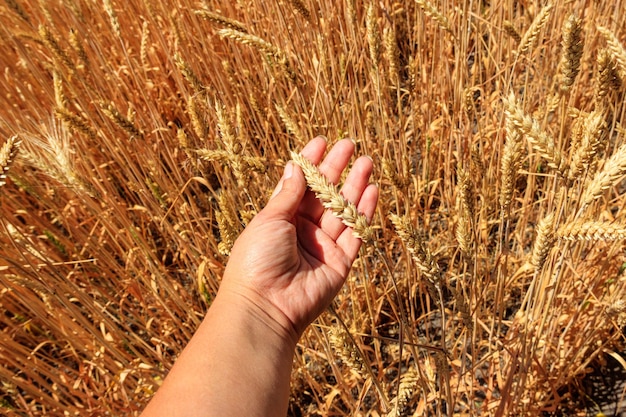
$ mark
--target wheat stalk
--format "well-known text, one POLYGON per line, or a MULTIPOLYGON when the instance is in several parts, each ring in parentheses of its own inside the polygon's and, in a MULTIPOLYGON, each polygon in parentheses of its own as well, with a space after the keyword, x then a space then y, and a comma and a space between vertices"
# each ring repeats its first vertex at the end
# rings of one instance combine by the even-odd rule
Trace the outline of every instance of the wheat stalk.
POLYGON ((18 152, 21 144, 21 140, 19 140, 17 135, 14 135, 5 142, 0 149, 0 186, 6 185, 6 175, 18 152))
POLYGON ((558 229, 557 234, 559 239, 571 241, 578 241, 582 240, 591 241, 601 240, 606 241, 622 240, 626 238, 626 226, 604 221, 586 220, 578 220, 565 225, 558 229))
POLYGON ((536 41, 541 30, 546 24, 553 6, 550 3, 541 9, 520 41, 519 45, 516 52, 517 55, 521 55, 530 49, 536 41))
POLYGON ((325 208, 328 209, 347 226, 353 229, 353 235, 365 242, 371 242, 374 238, 374 230, 369 224, 365 216, 359 213, 354 203, 347 201, 337 190, 336 186, 329 182, 327 178, 319 171, 317 167, 300 154, 291 151, 291 159, 302 168, 304 174, 309 187, 315 194, 325 208))

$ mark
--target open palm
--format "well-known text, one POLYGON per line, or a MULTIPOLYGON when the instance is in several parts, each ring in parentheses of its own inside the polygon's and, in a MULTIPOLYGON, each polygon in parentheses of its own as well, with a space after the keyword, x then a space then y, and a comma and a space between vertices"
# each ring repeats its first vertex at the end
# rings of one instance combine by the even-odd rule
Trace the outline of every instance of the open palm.
MULTIPOLYGON (((267 206, 256 216, 239 238, 233 248, 222 285, 227 290, 258 306, 270 306, 289 321, 297 336, 328 306, 343 284, 362 242, 352 235, 352 231, 323 207, 311 191, 307 191, 304 176, 299 167, 289 162, 284 174, 267 206)), ((367 184, 372 170, 372 161, 368 158, 363 157, 356 160, 347 177, 341 192, 346 199, 356 204, 359 211, 371 219, 377 202, 378 192, 376 186, 367 184)), ((313 139, 300 153, 319 167, 320 171, 332 182, 338 181, 354 150, 354 143, 348 140, 342 140, 335 145, 320 164, 326 148, 326 141, 320 137, 313 139)))

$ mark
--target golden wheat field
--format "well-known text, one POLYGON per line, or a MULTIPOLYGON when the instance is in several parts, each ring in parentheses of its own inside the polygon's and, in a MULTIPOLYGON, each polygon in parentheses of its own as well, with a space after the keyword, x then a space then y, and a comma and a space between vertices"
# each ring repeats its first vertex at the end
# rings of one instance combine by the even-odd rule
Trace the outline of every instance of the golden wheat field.
POLYGON ((315 135, 325 135, 331 144, 344 137, 354 138, 359 153, 373 157, 381 201, 348 281, 329 309, 305 332, 298 346, 292 372, 290 410, 291 416, 432 416, 583 415, 600 407, 583 391, 585 376, 612 358, 622 362, 626 316, 626 228, 624 184, 626 173, 626 2, 557 1, 332 0, 2 0, 0 8, 0 415, 138 415, 157 389, 206 312, 216 292, 234 239, 266 202, 289 157, 315 135))

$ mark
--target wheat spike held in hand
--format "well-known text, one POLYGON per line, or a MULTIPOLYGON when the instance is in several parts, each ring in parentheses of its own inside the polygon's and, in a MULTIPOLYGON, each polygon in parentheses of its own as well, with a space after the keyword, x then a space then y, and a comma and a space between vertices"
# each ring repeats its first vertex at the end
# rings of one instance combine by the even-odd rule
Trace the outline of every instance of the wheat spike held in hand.
POLYGON ((337 190, 336 186, 329 182, 327 178, 322 174, 317 167, 300 154, 293 152, 291 154, 292 160, 302 169, 309 187, 316 195, 324 207, 328 209, 347 226, 352 228, 354 236, 359 238, 366 242, 372 241, 374 237, 374 230, 369 224, 365 216, 359 213, 354 203, 347 201, 337 190))

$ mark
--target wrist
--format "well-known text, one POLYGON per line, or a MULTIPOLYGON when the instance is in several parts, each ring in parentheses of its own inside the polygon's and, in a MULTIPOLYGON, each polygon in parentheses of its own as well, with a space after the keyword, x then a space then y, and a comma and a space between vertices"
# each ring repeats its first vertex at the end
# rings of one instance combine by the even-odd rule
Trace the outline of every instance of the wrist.
POLYGON ((278 308, 261 294, 253 290, 240 286, 232 287, 224 280, 210 310, 221 310, 227 320, 238 319, 251 331, 263 335, 264 341, 269 343, 271 338, 278 347, 294 351, 300 336, 290 319, 278 308))

